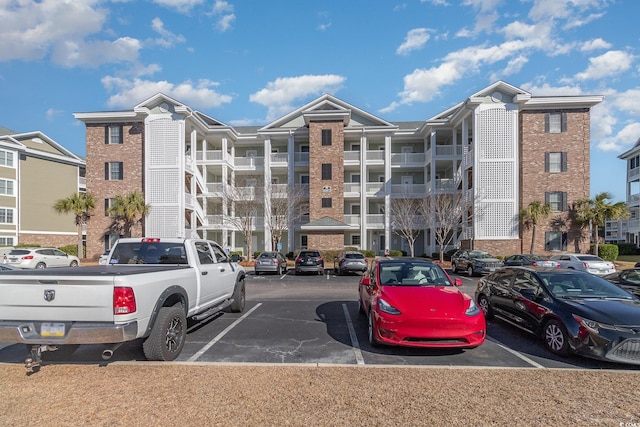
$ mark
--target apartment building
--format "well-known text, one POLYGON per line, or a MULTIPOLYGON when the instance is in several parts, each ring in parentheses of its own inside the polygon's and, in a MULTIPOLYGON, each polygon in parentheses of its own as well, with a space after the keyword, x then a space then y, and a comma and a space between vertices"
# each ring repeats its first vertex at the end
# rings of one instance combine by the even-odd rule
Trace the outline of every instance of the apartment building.
MULTIPOLYGON (((409 250, 409 244, 394 231, 390 207, 393 199, 434 197, 442 193, 463 195, 468 208, 450 246, 482 248, 498 255, 522 252, 531 242, 531 231, 518 226, 518 212, 534 200, 549 203, 554 213, 547 223, 538 226, 537 252, 587 249, 588 238, 570 218, 572 202, 589 196, 590 108, 602 100, 602 96, 561 96, 539 97, 499 80, 445 111, 423 121, 389 122, 327 93, 265 126, 232 127, 163 94, 157 94, 128 110, 76 113, 75 117, 85 123, 87 146, 87 188, 104 207, 104 215, 94 215, 87 229, 87 251, 97 257, 119 236, 114 233, 107 209, 114 196, 140 190, 151 210, 139 232, 147 236, 170 237, 200 236, 212 239, 235 250, 269 250, 274 246, 273 216, 285 216, 286 230, 279 239, 283 253, 303 248, 334 249, 350 246, 384 253, 385 249, 409 250), (246 241, 237 217, 252 217, 250 242, 246 241), (240 201, 258 199, 251 215, 242 213, 240 201), (286 214, 274 208, 286 200, 286 214)), ((415 242, 416 255, 438 251, 434 230, 424 227, 415 242)))
POLYGON ((634 243, 637 248, 640 244, 640 139, 638 139, 632 148, 617 157, 626 162, 626 202, 630 215, 628 219, 622 220, 608 220, 605 224, 605 243, 634 243))
POLYGON ((59 214, 52 208, 57 200, 66 198, 75 193, 86 191, 85 168, 84 160, 71 152, 40 131, 19 133, 0 126, 0 246, 13 246, 19 244, 36 244, 42 246, 76 245, 78 234, 74 214, 59 214))

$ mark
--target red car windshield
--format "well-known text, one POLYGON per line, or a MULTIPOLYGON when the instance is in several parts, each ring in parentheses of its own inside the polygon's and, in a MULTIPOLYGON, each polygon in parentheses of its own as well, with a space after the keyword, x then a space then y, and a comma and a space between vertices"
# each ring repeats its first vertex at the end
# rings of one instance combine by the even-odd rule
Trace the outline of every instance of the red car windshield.
POLYGON ((453 286, 451 282, 442 269, 435 264, 420 262, 385 262, 380 264, 379 271, 379 282, 381 285, 420 286, 428 285, 437 286, 453 286))

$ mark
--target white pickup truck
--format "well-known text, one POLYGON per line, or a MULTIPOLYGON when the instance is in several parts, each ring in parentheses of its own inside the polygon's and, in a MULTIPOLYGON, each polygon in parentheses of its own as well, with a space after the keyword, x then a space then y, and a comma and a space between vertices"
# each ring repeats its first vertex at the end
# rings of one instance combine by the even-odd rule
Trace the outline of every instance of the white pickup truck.
POLYGON ((112 249, 107 265, 55 269, 6 271, 0 274, 0 343, 26 343, 32 354, 24 361, 28 370, 38 370, 41 364, 42 352, 59 350, 74 351, 80 344, 111 344, 103 353, 103 358, 108 359, 116 348, 124 342, 142 338, 144 355, 147 359, 164 361, 176 359, 184 346, 188 318, 199 322, 223 311, 242 312, 245 306, 245 269, 231 261, 222 248, 215 242, 196 239, 127 238, 118 240, 112 249))

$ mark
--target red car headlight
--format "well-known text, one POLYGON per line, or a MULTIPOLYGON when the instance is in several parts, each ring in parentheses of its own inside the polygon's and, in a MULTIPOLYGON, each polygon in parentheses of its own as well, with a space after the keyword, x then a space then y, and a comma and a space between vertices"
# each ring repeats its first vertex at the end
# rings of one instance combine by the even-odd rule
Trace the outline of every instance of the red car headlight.
POLYGON ((378 308, 383 312, 394 315, 398 315, 402 313, 396 308, 391 305, 383 299, 382 298, 378 298, 378 308))

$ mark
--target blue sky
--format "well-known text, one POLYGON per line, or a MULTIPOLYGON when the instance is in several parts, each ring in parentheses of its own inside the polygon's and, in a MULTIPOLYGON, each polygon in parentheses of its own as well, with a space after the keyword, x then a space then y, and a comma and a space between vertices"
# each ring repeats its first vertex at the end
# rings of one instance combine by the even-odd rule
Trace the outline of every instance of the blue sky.
POLYGON ((205 0, 0 0, 0 125, 21 132, 40 130, 77 155, 85 156, 84 125, 73 117, 74 112, 128 109, 159 91, 230 125, 264 125, 326 92, 388 121, 411 121, 428 119, 499 79, 538 95, 605 95, 605 101, 592 109, 591 187, 593 195, 608 190, 616 201, 625 199, 625 163, 616 157, 640 139, 640 97, 637 19, 640 3, 635 0, 323 0, 235 1, 205 0))

